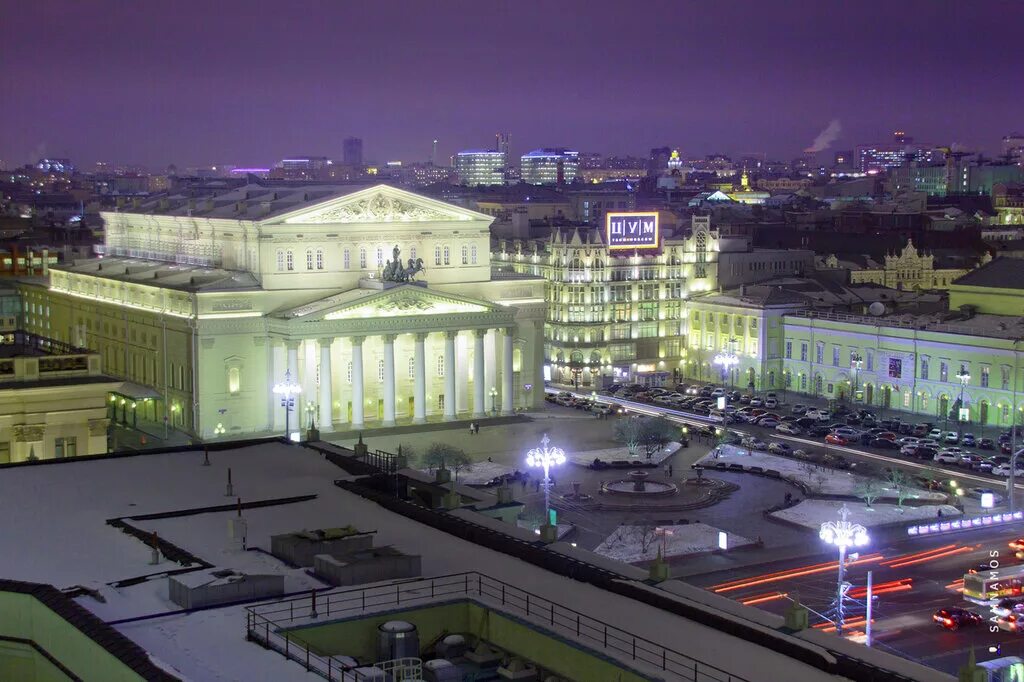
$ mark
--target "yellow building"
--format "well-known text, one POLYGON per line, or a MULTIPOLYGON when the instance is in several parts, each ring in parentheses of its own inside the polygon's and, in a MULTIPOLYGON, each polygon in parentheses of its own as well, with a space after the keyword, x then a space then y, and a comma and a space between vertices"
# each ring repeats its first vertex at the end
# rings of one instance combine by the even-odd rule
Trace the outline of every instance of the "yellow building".
POLYGON ((139 387, 128 422, 167 424, 204 438, 276 431, 316 422, 322 431, 357 429, 405 421, 420 422, 529 408, 540 402, 545 283, 539 279, 491 280, 489 244, 492 217, 391 187, 279 186, 254 184, 209 197, 164 196, 139 205, 130 212, 103 213, 106 229, 105 257, 52 269, 47 284, 23 284, 27 328, 98 352, 105 371, 139 387), (287 379, 302 390, 290 411, 272 389, 287 379))
MULTIPOLYGON (((952 282, 971 271, 965 268, 934 268, 934 255, 921 253, 914 246, 910 239, 902 252, 895 254, 886 254, 882 267, 850 271, 851 284, 878 284, 888 288, 911 291, 918 290, 947 289, 952 282)), ((833 255, 826 259, 826 267, 839 267, 839 260, 833 255)), ((982 260, 982 265, 992 259, 986 254, 982 260)))

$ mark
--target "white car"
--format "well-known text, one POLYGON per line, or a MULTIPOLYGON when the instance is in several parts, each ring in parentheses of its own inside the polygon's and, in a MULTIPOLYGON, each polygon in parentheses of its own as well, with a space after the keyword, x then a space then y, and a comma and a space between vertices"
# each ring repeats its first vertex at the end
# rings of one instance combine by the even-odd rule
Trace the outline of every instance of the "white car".
POLYGON ((711 393, 711 397, 716 398, 721 397, 726 395, 726 389, 722 388, 715 388, 711 393))
POLYGON ((951 464, 958 464, 960 461, 960 455, 958 452, 945 450, 938 453, 934 456, 933 461, 951 464))
POLYGON ((900 437, 896 442, 902 446, 913 445, 919 444, 920 439, 912 436, 900 437))
POLYGON ((942 439, 944 434, 943 434, 942 430, 937 428, 932 428, 928 435, 928 438, 938 441, 942 439))
MULTIPOLYGON (((991 474, 1006 478, 1009 477, 1011 469, 1009 463, 1005 463, 997 466, 992 469, 991 474)), ((1015 477, 1024 477, 1024 468, 1022 468, 1022 464, 1019 462, 1016 470, 1015 477)))
POLYGON ((778 400, 773 397, 767 397, 764 402, 764 407, 768 409, 774 409, 778 407, 778 400))
POLYGON ((950 431, 945 434, 944 441, 948 444, 957 444, 959 441, 959 434, 954 431, 950 431))
POLYGON ((794 424, 783 422, 776 427, 776 431, 780 433, 796 436, 801 434, 802 432, 800 428, 794 424))
POLYGON ((750 399, 749 405, 752 407, 762 407, 764 401, 759 397, 756 396, 750 399))

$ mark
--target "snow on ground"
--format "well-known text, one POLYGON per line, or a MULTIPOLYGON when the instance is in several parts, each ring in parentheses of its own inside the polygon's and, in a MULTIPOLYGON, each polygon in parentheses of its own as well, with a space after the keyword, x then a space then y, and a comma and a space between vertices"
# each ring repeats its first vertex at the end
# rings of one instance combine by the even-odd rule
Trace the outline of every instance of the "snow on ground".
MULTIPOLYGON (((458 475, 458 481, 461 484, 474 485, 481 485, 486 483, 496 477, 513 472, 514 467, 496 462, 482 461, 472 463, 471 469, 460 471, 458 475)), ((433 475, 435 470, 429 469, 419 469, 419 471, 433 475)))
MULTIPOLYGON (((157 617, 117 626, 119 630, 190 680, 313 680, 298 664, 244 640, 245 609, 237 606, 173 616, 160 615, 177 608, 167 600, 166 579, 151 580, 132 587, 115 589, 104 583, 179 567, 167 561, 151 567, 148 547, 105 523, 109 518, 227 504, 235 500, 224 493, 230 467, 236 495, 247 501, 316 494, 312 501, 246 510, 249 545, 269 549, 270 534, 345 525, 377 531, 375 543, 421 556, 424 577, 474 570, 628 630, 637 635, 725 668, 730 674, 747 679, 797 679, 815 682, 833 677, 777 652, 587 584, 565 578, 511 556, 468 543, 388 511, 374 503, 332 485, 346 474, 313 451, 279 442, 211 453, 211 466, 202 466, 202 452, 144 455, 97 461, 70 460, 50 465, 0 469, 0 499, 4 499, 4 546, 8 551, 0 552, 0 577, 55 584, 59 588, 75 585, 100 586, 106 605, 86 596, 77 601, 107 621, 146 614, 157 617)), ((288 588, 309 586, 308 579, 268 557, 227 547, 227 524, 235 510, 136 523, 217 566, 285 574, 288 588)))
MULTIPOLYGON (((753 451, 730 445, 720 445, 717 451, 713 450, 696 462, 710 469, 718 462, 729 464, 736 463, 747 467, 756 466, 779 471, 784 478, 798 482, 806 486, 811 494, 857 496, 857 489, 869 478, 847 471, 823 467, 815 467, 806 462, 792 458, 773 455, 767 452, 753 451)), ((918 499, 940 502, 946 499, 946 494, 915 488, 907 488, 910 492, 906 499, 918 499)), ((889 488, 884 480, 874 479, 878 483, 880 490, 879 499, 886 498, 897 499, 897 493, 889 488)))
POLYGON ((646 463, 660 464, 677 452, 681 446, 679 442, 671 442, 648 458, 643 447, 638 447, 636 456, 631 456, 627 447, 610 448, 567 453, 567 460, 573 464, 584 466, 589 466, 596 458, 606 462, 621 460, 633 461, 637 460, 646 463))
MULTIPOLYGON (((666 558, 719 550, 719 529, 703 523, 692 524, 659 526, 627 525, 620 526, 593 551, 598 554, 620 561, 631 563, 655 560, 659 549, 663 549, 663 554, 666 558), (663 545, 661 531, 666 531, 663 545)), ((753 540, 727 532, 727 547, 731 548, 753 544, 753 540)))
POLYGON ((931 505, 899 508, 898 505, 874 503, 870 509, 862 503, 846 503, 835 500, 805 500, 792 507, 772 513, 773 517, 800 525, 817 531, 823 522, 840 520, 839 510, 845 503, 850 512, 847 520, 869 527, 895 523, 937 519, 939 510, 946 519, 958 517, 962 512, 950 505, 931 505))

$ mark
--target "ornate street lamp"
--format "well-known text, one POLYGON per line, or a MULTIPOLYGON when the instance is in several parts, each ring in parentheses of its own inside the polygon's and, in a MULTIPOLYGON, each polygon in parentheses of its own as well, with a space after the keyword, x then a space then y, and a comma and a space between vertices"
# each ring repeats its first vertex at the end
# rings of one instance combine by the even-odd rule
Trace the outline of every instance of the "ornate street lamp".
POLYGON ((563 449, 554 446, 549 447, 550 439, 544 433, 541 443, 541 447, 529 450, 526 459, 526 464, 531 467, 539 467, 543 469, 544 477, 542 484, 544 488, 545 526, 551 525, 549 500, 550 496, 550 467, 562 465, 567 461, 563 449))
POLYGON ((717 365, 721 367, 723 385, 726 385, 726 378, 730 377, 729 385, 731 385, 731 370, 739 364, 739 359, 733 350, 735 343, 735 339, 730 339, 729 344, 729 349, 716 354, 713 359, 713 364, 717 365))
POLYGON ((290 370, 286 370, 284 381, 275 385, 272 390, 274 394, 281 396, 280 401, 281 406, 285 408, 286 414, 286 440, 292 441, 290 429, 290 414, 295 405, 295 396, 301 393, 302 389, 301 386, 293 382, 291 377, 290 370))
POLYGON ((853 389, 851 397, 856 402, 856 396, 859 389, 859 372, 863 364, 863 357, 858 353, 851 354, 851 366, 855 372, 855 376, 853 389))
POLYGON ((869 538, 866 527, 847 521, 850 511, 845 504, 838 510, 841 520, 837 522, 833 521, 826 522, 821 525, 819 536, 825 542, 839 548, 837 595, 836 602, 835 622, 837 634, 842 636, 844 620, 844 603, 847 586, 845 582, 845 564, 847 547, 859 547, 868 544, 869 538))
POLYGON ((962 425, 963 421, 961 417, 962 411, 964 408, 964 403, 963 401, 965 389, 971 378, 971 376, 965 366, 962 366, 956 375, 961 384, 957 421, 958 428, 957 431, 958 441, 962 436, 962 425))

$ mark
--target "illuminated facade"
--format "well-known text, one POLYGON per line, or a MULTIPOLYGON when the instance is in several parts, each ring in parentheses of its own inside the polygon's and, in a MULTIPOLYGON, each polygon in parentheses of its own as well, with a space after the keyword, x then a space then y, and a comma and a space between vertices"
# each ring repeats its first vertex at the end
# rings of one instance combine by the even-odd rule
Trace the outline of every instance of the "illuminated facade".
MULTIPOLYGON (((934 255, 921 253, 914 247, 911 240, 899 254, 886 254, 882 268, 856 270, 850 271, 850 283, 855 284, 870 283, 879 284, 888 288, 911 291, 916 290, 947 289, 954 280, 968 273, 969 269, 957 268, 934 268, 934 255)), ((829 267, 838 267, 838 262, 834 255, 825 261, 829 267)), ((982 263, 988 262, 991 257, 987 254, 982 258, 982 263)))
POLYGON ((579 169, 579 153, 565 148, 543 148, 529 152, 521 157, 521 179, 523 183, 538 185, 558 185, 571 183, 576 180, 579 169))
POLYGON ((1010 185, 1001 183, 994 186, 992 196, 993 206, 997 216, 995 222, 1001 225, 1024 225, 1024 184, 1010 185))
POLYGON ((182 197, 160 197, 130 213, 106 213, 106 257, 53 269, 48 283, 22 286, 28 306, 27 327, 99 352, 106 372, 155 391, 159 398, 148 403, 138 421, 164 422, 205 438, 283 430, 286 413, 270 390, 289 371, 303 389, 296 408, 299 422, 328 431, 509 412, 540 404, 545 284, 540 279, 492 280, 488 216, 383 185, 338 194, 338 187, 249 185, 202 202, 182 197), (401 268, 392 265, 397 247, 401 268))
POLYGON ((507 163, 507 156, 506 152, 490 149, 463 150, 455 156, 455 169, 459 184, 467 186, 496 185, 505 184, 504 176, 507 163))

